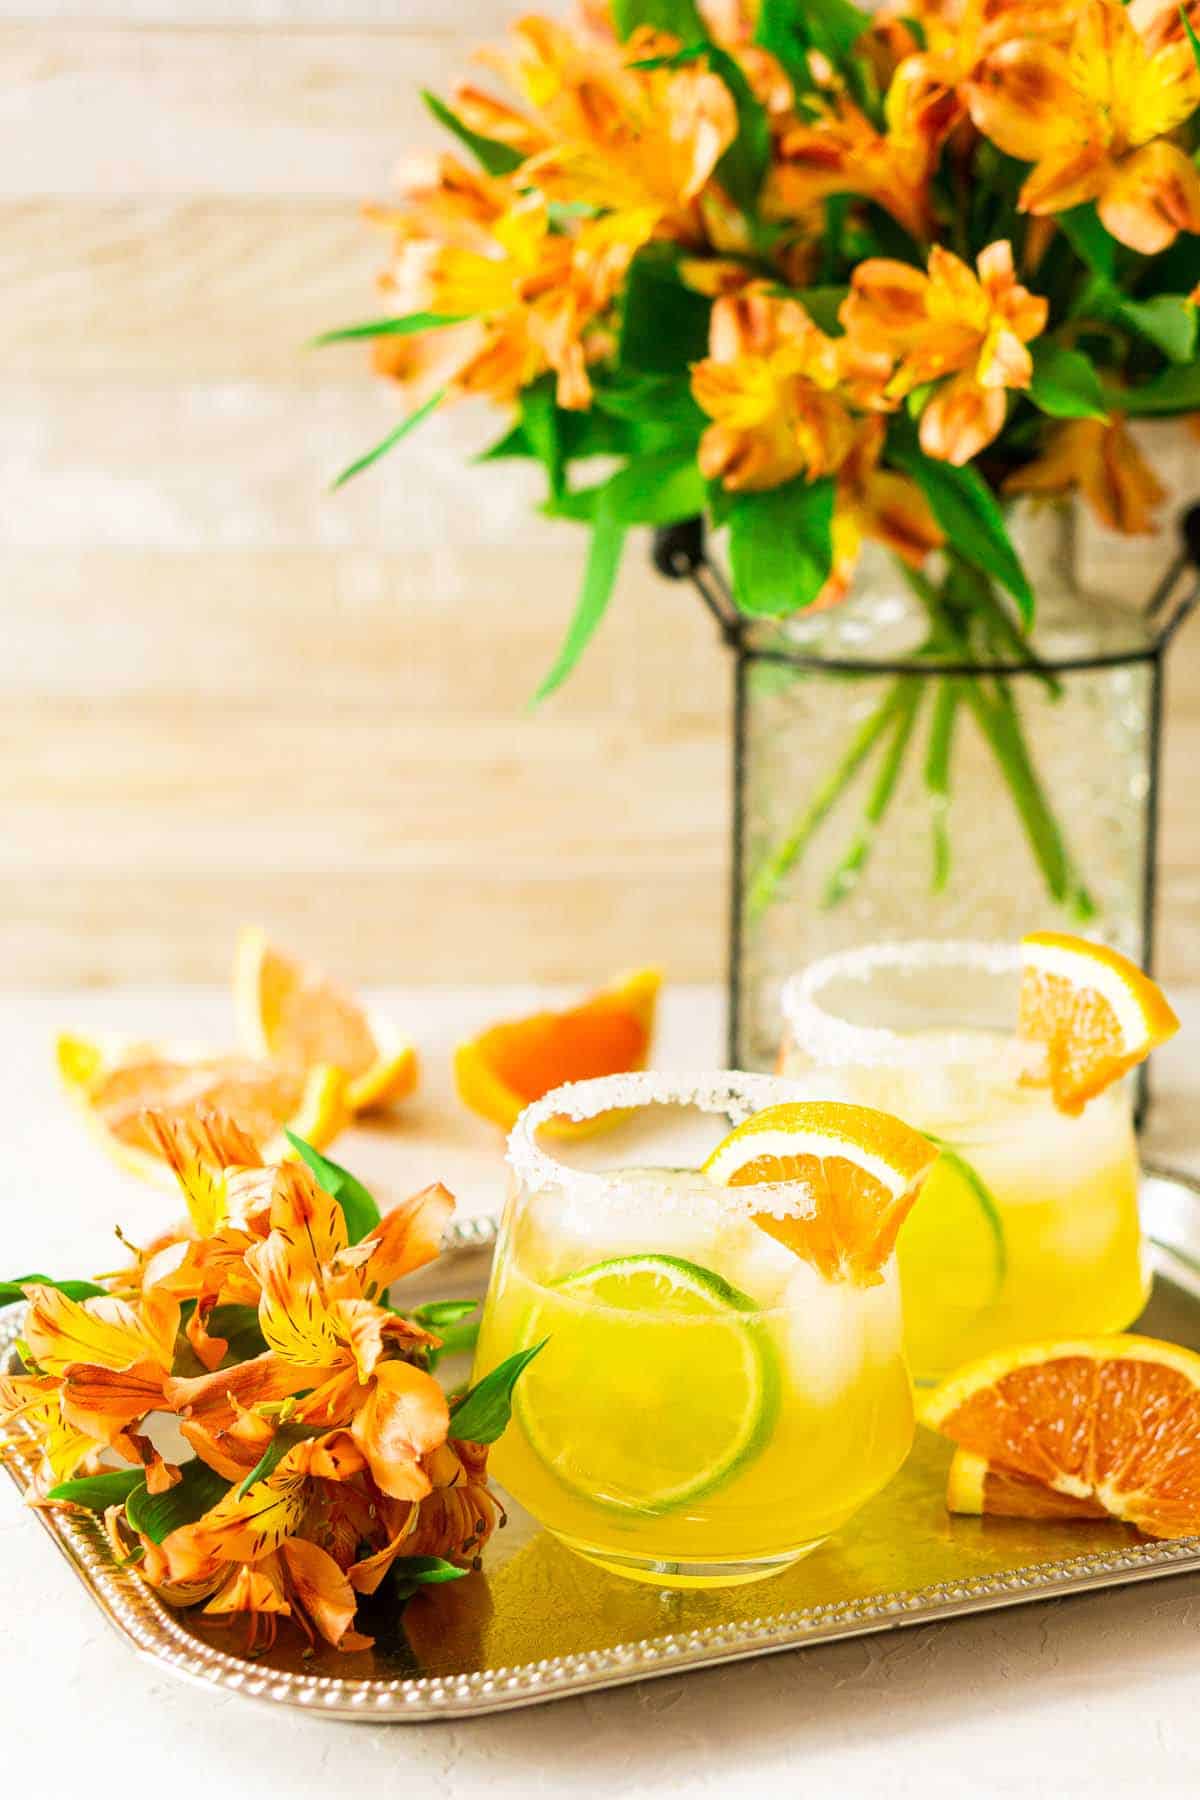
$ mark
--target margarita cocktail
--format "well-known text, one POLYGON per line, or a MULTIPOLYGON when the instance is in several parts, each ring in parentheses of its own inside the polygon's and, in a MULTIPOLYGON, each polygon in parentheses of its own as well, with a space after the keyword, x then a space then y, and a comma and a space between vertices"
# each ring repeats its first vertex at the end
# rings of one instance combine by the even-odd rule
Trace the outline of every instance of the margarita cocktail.
POLYGON ((838 1119, 815 1140, 784 1133, 783 1148, 809 1149, 808 1164, 780 1164, 778 1132, 743 1149, 737 1132, 789 1097, 791 1085, 766 1076, 723 1074, 689 1079, 637 1073, 578 1083, 553 1092, 524 1113, 510 1140, 511 1188, 478 1345, 476 1380, 516 1352, 543 1344, 517 1384, 511 1423, 492 1453, 494 1474, 522 1505, 569 1546, 611 1569, 666 1586, 725 1584, 767 1576, 812 1549, 889 1480, 907 1454, 914 1431, 890 1215, 905 1212, 934 1152, 894 1120, 899 1148, 888 1140, 883 1225, 872 1217, 856 1232, 862 1251, 853 1268, 829 1261, 821 1234, 831 1202, 811 1177, 825 1151, 859 1152, 837 1140, 838 1119))
POLYGON ((917 1380, 935 1379, 959 1363, 1012 1343, 1120 1330, 1138 1316, 1147 1298, 1148 1278, 1138 1215, 1138 1165, 1128 1083, 1120 1073, 1139 1057, 1103 1047, 1104 1032, 1137 1034, 1136 1008, 1122 994, 1154 987, 1126 960, 1081 941, 1040 933, 1021 947, 964 943, 914 943, 873 946, 823 959, 789 982, 784 995, 785 1039, 779 1067, 808 1092, 892 1110, 939 1143, 944 1151, 898 1241, 909 1360, 917 1380), (1021 999, 1035 990, 1050 992, 1053 1018, 1021 999), (1074 1090, 1067 1071, 1072 1055, 1084 1072, 1074 1090), (1101 1034, 1091 1049, 1082 1041, 1093 1029, 1101 1034))

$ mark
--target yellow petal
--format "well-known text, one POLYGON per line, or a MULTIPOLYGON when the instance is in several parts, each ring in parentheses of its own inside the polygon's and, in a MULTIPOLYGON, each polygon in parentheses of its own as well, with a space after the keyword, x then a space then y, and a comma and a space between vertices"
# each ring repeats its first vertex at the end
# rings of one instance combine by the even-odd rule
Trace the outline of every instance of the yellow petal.
POLYGON ((235 1488, 197 1523, 179 1527, 167 1536, 161 1547, 166 1558, 172 1581, 201 1579, 225 1562, 256 1562, 273 1551, 300 1526, 309 1503, 309 1482, 305 1476, 277 1472, 239 1496, 235 1488))
POLYGON ((141 1313, 126 1302, 107 1295, 76 1302, 54 1288, 32 1283, 25 1290, 30 1304, 23 1333, 36 1362, 49 1373, 60 1373, 72 1363, 89 1363, 117 1371, 148 1361, 168 1370, 173 1357, 179 1316, 179 1302, 159 1290, 145 1297, 141 1313))
POLYGON ((338 1361, 339 1339, 325 1295, 319 1268, 313 1264, 308 1243, 299 1246, 280 1231, 272 1231, 266 1240, 247 1253, 245 1260, 261 1284, 258 1312, 260 1329, 271 1350, 288 1362, 314 1369, 326 1368, 338 1361))

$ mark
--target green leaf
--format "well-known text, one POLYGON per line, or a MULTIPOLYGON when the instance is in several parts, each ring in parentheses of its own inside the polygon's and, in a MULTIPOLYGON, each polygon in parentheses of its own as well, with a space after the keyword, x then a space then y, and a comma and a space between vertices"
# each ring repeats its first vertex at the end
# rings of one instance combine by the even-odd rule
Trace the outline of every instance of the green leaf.
POLYGON ((544 1337, 538 1344, 509 1356, 465 1394, 452 1404, 450 1410, 450 1428, 452 1437, 469 1442, 492 1443, 501 1435, 509 1422, 513 1390, 521 1373, 550 1340, 544 1337))
POLYGON ((1057 223, 1080 259, 1096 274, 1108 280, 1112 279, 1116 265, 1117 244, 1100 221, 1094 204, 1089 202, 1067 210, 1057 216, 1057 223))
POLYGON ((559 688, 572 671, 598 627, 613 592, 623 552, 626 530, 611 517, 597 511, 593 520, 592 534, 580 594, 562 646, 554 663, 534 694, 534 703, 540 703, 559 688))
POLYGON ((228 1347, 222 1363, 230 1365, 249 1360, 265 1351, 267 1346, 262 1334, 256 1307, 243 1304, 227 1303, 213 1307, 206 1322, 208 1335, 226 1340, 228 1347))
POLYGON ((1114 385, 1106 388, 1106 397, 1112 409, 1131 416, 1164 416, 1200 410, 1200 362, 1185 369, 1168 369, 1141 387, 1119 388, 1114 385))
POLYGON ((716 176, 734 203, 745 213, 753 213, 771 154, 771 131, 766 109, 756 96, 740 66, 728 51, 714 46, 706 51, 709 65, 733 96, 738 118, 738 134, 717 162, 716 176))
POLYGON ((1063 348, 1039 339, 1032 345, 1033 373, 1030 395, 1041 411, 1054 418, 1107 418, 1107 409, 1098 374, 1091 360, 1081 351, 1063 348))
MULTIPOLYGON (((844 62, 872 22, 870 14, 846 0, 804 0, 802 11, 813 48, 823 51, 834 63, 844 62)), ((794 5, 794 0, 784 0, 788 4, 794 5)))
POLYGON ((424 403, 413 411, 376 446, 341 472, 332 484, 332 489, 336 491, 354 477, 372 465, 386 454, 437 408, 445 396, 446 388, 438 390, 424 403))
POLYGON ((1014 598, 1026 623, 1031 622, 1034 610, 1034 596, 1011 541, 999 505, 987 484, 973 467, 956 467, 923 454, 907 421, 897 414, 888 441, 888 459, 918 482, 952 549, 996 579, 1014 598))
POLYGON ((125 1499, 126 1517, 132 1528, 159 1544, 178 1527, 195 1522, 220 1501, 230 1491, 231 1484, 198 1458, 183 1465, 180 1482, 160 1494, 150 1495, 143 1480, 125 1499))
POLYGON ((481 464, 499 460, 535 457, 535 451, 526 436, 522 425, 519 421, 493 443, 474 457, 474 463, 481 464))
POLYGON ((520 397, 521 421, 525 437, 545 471, 550 495, 557 498, 564 490, 567 460, 553 377, 545 377, 523 390, 520 397))
POLYGON ((415 1585, 439 1584, 460 1579, 471 1572, 442 1558, 433 1556, 397 1558, 392 1567, 395 1578, 402 1584, 411 1583, 415 1585))
POLYGON ((140 1467, 103 1472, 93 1476, 64 1481, 51 1488, 47 1495, 48 1500, 69 1502, 97 1512, 126 1501, 133 1490, 144 1485, 144 1472, 140 1467))
POLYGON ((632 460, 614 474, 603 487, 599 507, 614 523, 623 526, 672 524, 701 512, 704 508, 707 490, 693 451, 689 448, 671 448, 632 460))
POLYGON ((678 273, 678 254, 671 245, 655 244, 643 249, 632 261, 626 283, 617 357, 623 370, 652 375, 682 375, 707 353, 711 301, 684 286, 678 273))
POLYGON ((321 347, 334 343, 391 336, 405 336, 449 326, 464 322, 470 315, 448 315, 425 312, 417 312, 399 317, 391 317, 327 331, 310 340, 309 348, 321 347))
POLYGON ((1147 341, 1163 352, 1170 361, 1181 364, 1190 364, 1196 352, 1197 324, 1197 308, 1185 295, 1162 293, 1143 301, 1121 297, 1113 309, 1113 315, 1147 341))
POLYGON ((822 285, 795 291, 793 297, 799 301, 819 328, 829 336, 843 336, 843 329, 839 317, 840 308, 850 292, 847 285, 822 285))
POLYGON ((23 1290, 27 1284, 37 1284, 55 1289, 71 1299, 78 1301, 106 1294, 107 1290, 91 1282, 80 1280, 56 1280, 43 1274, 34 1273, 0 1282, 0 1307, 24 1301, 25 1296, 23 1290))
POLYGON ((427 90, 421 90, 422 100, 435 119, 458 139, 475 157, 486 173, 495 176, 503 176, 518 168, 524 159, 520 152, 497 140, 486 137, 472 130, 439 98, 427 90))
POLYGON ((1197 35, 1185 6, 1180 6, 1179 11, 1197 69, 1200 69, 1200 39, 1197 35))
POLYGON ((693 0, 612 0, 611 10, 613 22, 621 39, 627 40, 639 26, 646 25, 679 38, 685 45, 706 40, 709 35, 693 0))
POLYGON ((753 615, 783 616, 809 605, 816 599, 829 576, 833 556, 832 533, 835 487, 832 477, 812 482, 799 478, 772 490, 738 495, 729 512, 731 566, 735 598, 740 611, 753 615))
POLYGON ((479 1299, 433 1301, 413 1308, 411 1318, 425 1329, 438 1332, 443 1327, 457 1323, 478 1309, 480 1303, 479 1299))
POLYGON ((362 1183, 348 1171, 323 1155, 290 1130, 285 1130, 289 1143, 314 1174, 324 1191, 338 1202, 345 1218, 349 1241, 356 1244, 379 1224, 381 1216, 377 1203, 362 1183))

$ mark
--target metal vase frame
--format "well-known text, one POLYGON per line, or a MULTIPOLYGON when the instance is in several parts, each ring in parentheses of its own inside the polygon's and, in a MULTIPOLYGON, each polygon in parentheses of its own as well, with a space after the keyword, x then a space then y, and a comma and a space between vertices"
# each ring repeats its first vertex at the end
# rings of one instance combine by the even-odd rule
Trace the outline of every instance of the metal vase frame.
MULTIPOLYGON (((753 647, 748 640, 748 619, 738 611, 728 580, 708 554, 704 519, 698 517, 655 531, 652 558, 659 573, 672 580, 689 580, 713 618, 733 658, 732 830, 727 951, 727 1064, 732 1068, 743 1067, 742 996, 747 680, 753 663, 777 663, 802 671, 941 679, 958 675, 1019 679, 1044 673, 1046 663, 1032 661, 1027 665, 1003 660, 931 663, 911 658, 866 663, 852 658, 828 658, 780 649, 753 647)), ((1141 963, 1149 973, 1154 969, 1165 654, 1176 632, 1200 601, 1200 503, 1189 508, 1179 519, 1180 549, 1144 604, 1143 615, 1154 627, 1144 649, 1051 660, 1056 675, 1148 663, 1150 682, 1147 740, 1146 846, 1141 914, 1142 932, 1141 963)), ((1150 1102, 1145 1066, 1140 1069, 1136 1119, 1143 1125, 1150 1102)))

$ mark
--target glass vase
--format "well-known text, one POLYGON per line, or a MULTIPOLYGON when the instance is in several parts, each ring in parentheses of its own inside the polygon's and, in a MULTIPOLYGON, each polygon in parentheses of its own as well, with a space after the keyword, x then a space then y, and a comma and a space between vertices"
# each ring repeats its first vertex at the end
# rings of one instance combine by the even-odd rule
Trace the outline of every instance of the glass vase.
POLYGON ((786 620, 739 621, 727 632, 736 656, 735 784, 730 986, 730 1062, 749 1069, 774 1067, 780 1045, 782 983, 812 959, 861 944, 917 939, 1012 941, 1031 929, 1055 927, 1097 937, 1151 966, 1157 781, 1164 646, 1183 611, 1108 602, 1082 590, 1075 573, 1075 511, 1042 504, 1013 518, 1011 529, 1036 598, 1036 623, 1026 638, 996 584, 946 553, 929 578, 903 570, 880 551, 864 556, 852 595, 839 607, 786 620))

